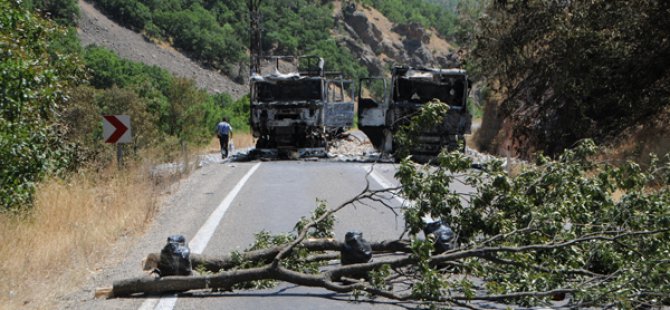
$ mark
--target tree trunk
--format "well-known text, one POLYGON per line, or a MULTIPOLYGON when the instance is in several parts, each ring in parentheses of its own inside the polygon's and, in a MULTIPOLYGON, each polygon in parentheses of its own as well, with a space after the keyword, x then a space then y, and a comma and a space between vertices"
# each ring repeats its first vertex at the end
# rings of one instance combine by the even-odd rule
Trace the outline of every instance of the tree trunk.
MULTIPOLYGON (((234 284, 260 280, 276 280, 285 281, 300 285, 325 287, 335 291, 351 291, 333 283, 331 279, 360 273, 356 264, 340 267, 335 273, 327 272, 313 275, 300 273, 289 270, 273 263, 274 258, 287 246, 277 246, 272 248, 241 253, 235 260, 231 254, 220 257, 210 257, 193 253, 190 258, 194 270, 212 272, 216 274, 200 276, 172 276, 158 277, 154 274, 114 282, 112 288, 100 288, 96 290, 96 298, 108 298, 129 296, 142 293, 148 294, 171 293, 192 290, 212 289, 217 290, 230 290, 234 284), (240 261, 265 264, 265 266, 251 269, 227 270, 234 268, 240 261)), ((409 253, 410 249, 407 241, 401 240, 393 240, 374 243, 371 244, 372 250, 377 253, 400 252, 409 253)), ((301 245, 310 251, 339 251, 343 243, 330 239, 312 239, 305 242, 301 245)), ((160 255, 156 253, 150 253, 145 260, 145 271, 150 273, 154 270, 146 266, 157 266, 160 255)), ((313 259, 329 259, 340 256, 331 255, 320 255, 313 259)))

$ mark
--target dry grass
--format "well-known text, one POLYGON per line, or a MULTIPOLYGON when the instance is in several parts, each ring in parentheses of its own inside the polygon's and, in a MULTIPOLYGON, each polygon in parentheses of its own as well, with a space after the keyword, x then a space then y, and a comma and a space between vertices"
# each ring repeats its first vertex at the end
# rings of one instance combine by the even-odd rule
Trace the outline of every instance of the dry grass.
POLYGON ((618 164, 625 162, 627 160, 632 160, 645 166, 649 164, 651 160, 650 154, 655 154, 661 158, 666 154, 670 154, 670 122, 670 106, 668 106, 643 121, 640 121, 637 126, 630 127, 625 130, 616 137, 607 145, 600 159, 611 163, 618 164))
MULTIPOLYGON (((0 275, 4 278, 0 282, 0 309, 52 309, 59 297, 77 290, 100 266, 100 262, 111 254, 109 245, 114 243, 120 238, 140 233, 152 219, 160 203, 160 190, 166 183, 178 180, 181 174, 168 178, 152 178, 148 172, 151 164, 135 165, 118 172, 115 165, 101 171, 82 172, 67 179, 49 179, 38 186, 35 205, 31 211, 23 214, 0 214, 0 233, 5 239, 0 245, 0 275)), ((249 133, 236 133, 234 137, 235 148, 239 149, 254 146, 256 142, 249 133)), ((218 152, 218 139, 212 139, 211 143, 201 151, 218 152)))
POLYGON ((51 179, 40 185, 37 191, 36 203, 32 211, 22 215, 0 214, 0 233, 5 239, 0 245, 0 272, 4 280, 0 283, 0 308, 15 309, 21 307, 44 309, 52 308, 56 298, 79 287, 96 268, 96 264, 106 255, 110 244, 120 237, 139 233, 152 218, 158 204, 156 186, 146 175, 147 167, 133 167, 121 172, 113 167, 101 172, 88 174, 84 173, 72 177, 68 180, 51 179))
MULTIPOLYGON (((256 141, 250 133, 240 132, 235 132, 232 140, 234 144, 236 150, 238 150, 251 147, 255 147, 256 141)), ((218 138, 213 138, 207 146, 203 149, 198 151, 201 153, 218 153, 220 149, 219 142, 218 138)))

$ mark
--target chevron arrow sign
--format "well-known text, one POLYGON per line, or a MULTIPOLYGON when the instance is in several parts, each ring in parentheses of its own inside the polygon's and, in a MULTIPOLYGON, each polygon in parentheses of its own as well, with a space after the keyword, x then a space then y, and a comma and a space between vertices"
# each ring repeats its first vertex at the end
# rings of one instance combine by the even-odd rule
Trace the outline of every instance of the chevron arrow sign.
POLYGON ((132 138, 130 122, 130 117, 127 115, 103 115, 103 140, 107 143, 132 143, 132 138))

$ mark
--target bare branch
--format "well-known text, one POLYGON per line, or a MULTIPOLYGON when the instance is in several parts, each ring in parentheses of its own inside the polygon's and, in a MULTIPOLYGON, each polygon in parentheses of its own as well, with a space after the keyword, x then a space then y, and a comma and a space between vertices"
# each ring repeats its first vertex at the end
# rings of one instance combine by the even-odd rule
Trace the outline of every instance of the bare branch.
POLYGON ((574 289, 553 289, 555 290, 544 291, 522 292, 517 292, 513 293, 496 295, 478 296, 473 297, 461 296, 457 296, 451 298, 457 300, 471 300, 494 301, 505 301, 522 298, 533 297, 537 298, 541 297, 545 297, 578 292, 580 290, 574 289))

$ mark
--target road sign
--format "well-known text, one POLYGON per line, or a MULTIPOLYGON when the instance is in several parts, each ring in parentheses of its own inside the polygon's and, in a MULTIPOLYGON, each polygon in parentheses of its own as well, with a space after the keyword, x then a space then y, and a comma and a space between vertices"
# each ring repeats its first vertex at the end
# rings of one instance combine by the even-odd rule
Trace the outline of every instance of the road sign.
POLYGON ((103 138, 106 143, 132 143, 132 138, 130 122, 130 117, 127 115, 103 115, 103 138))

